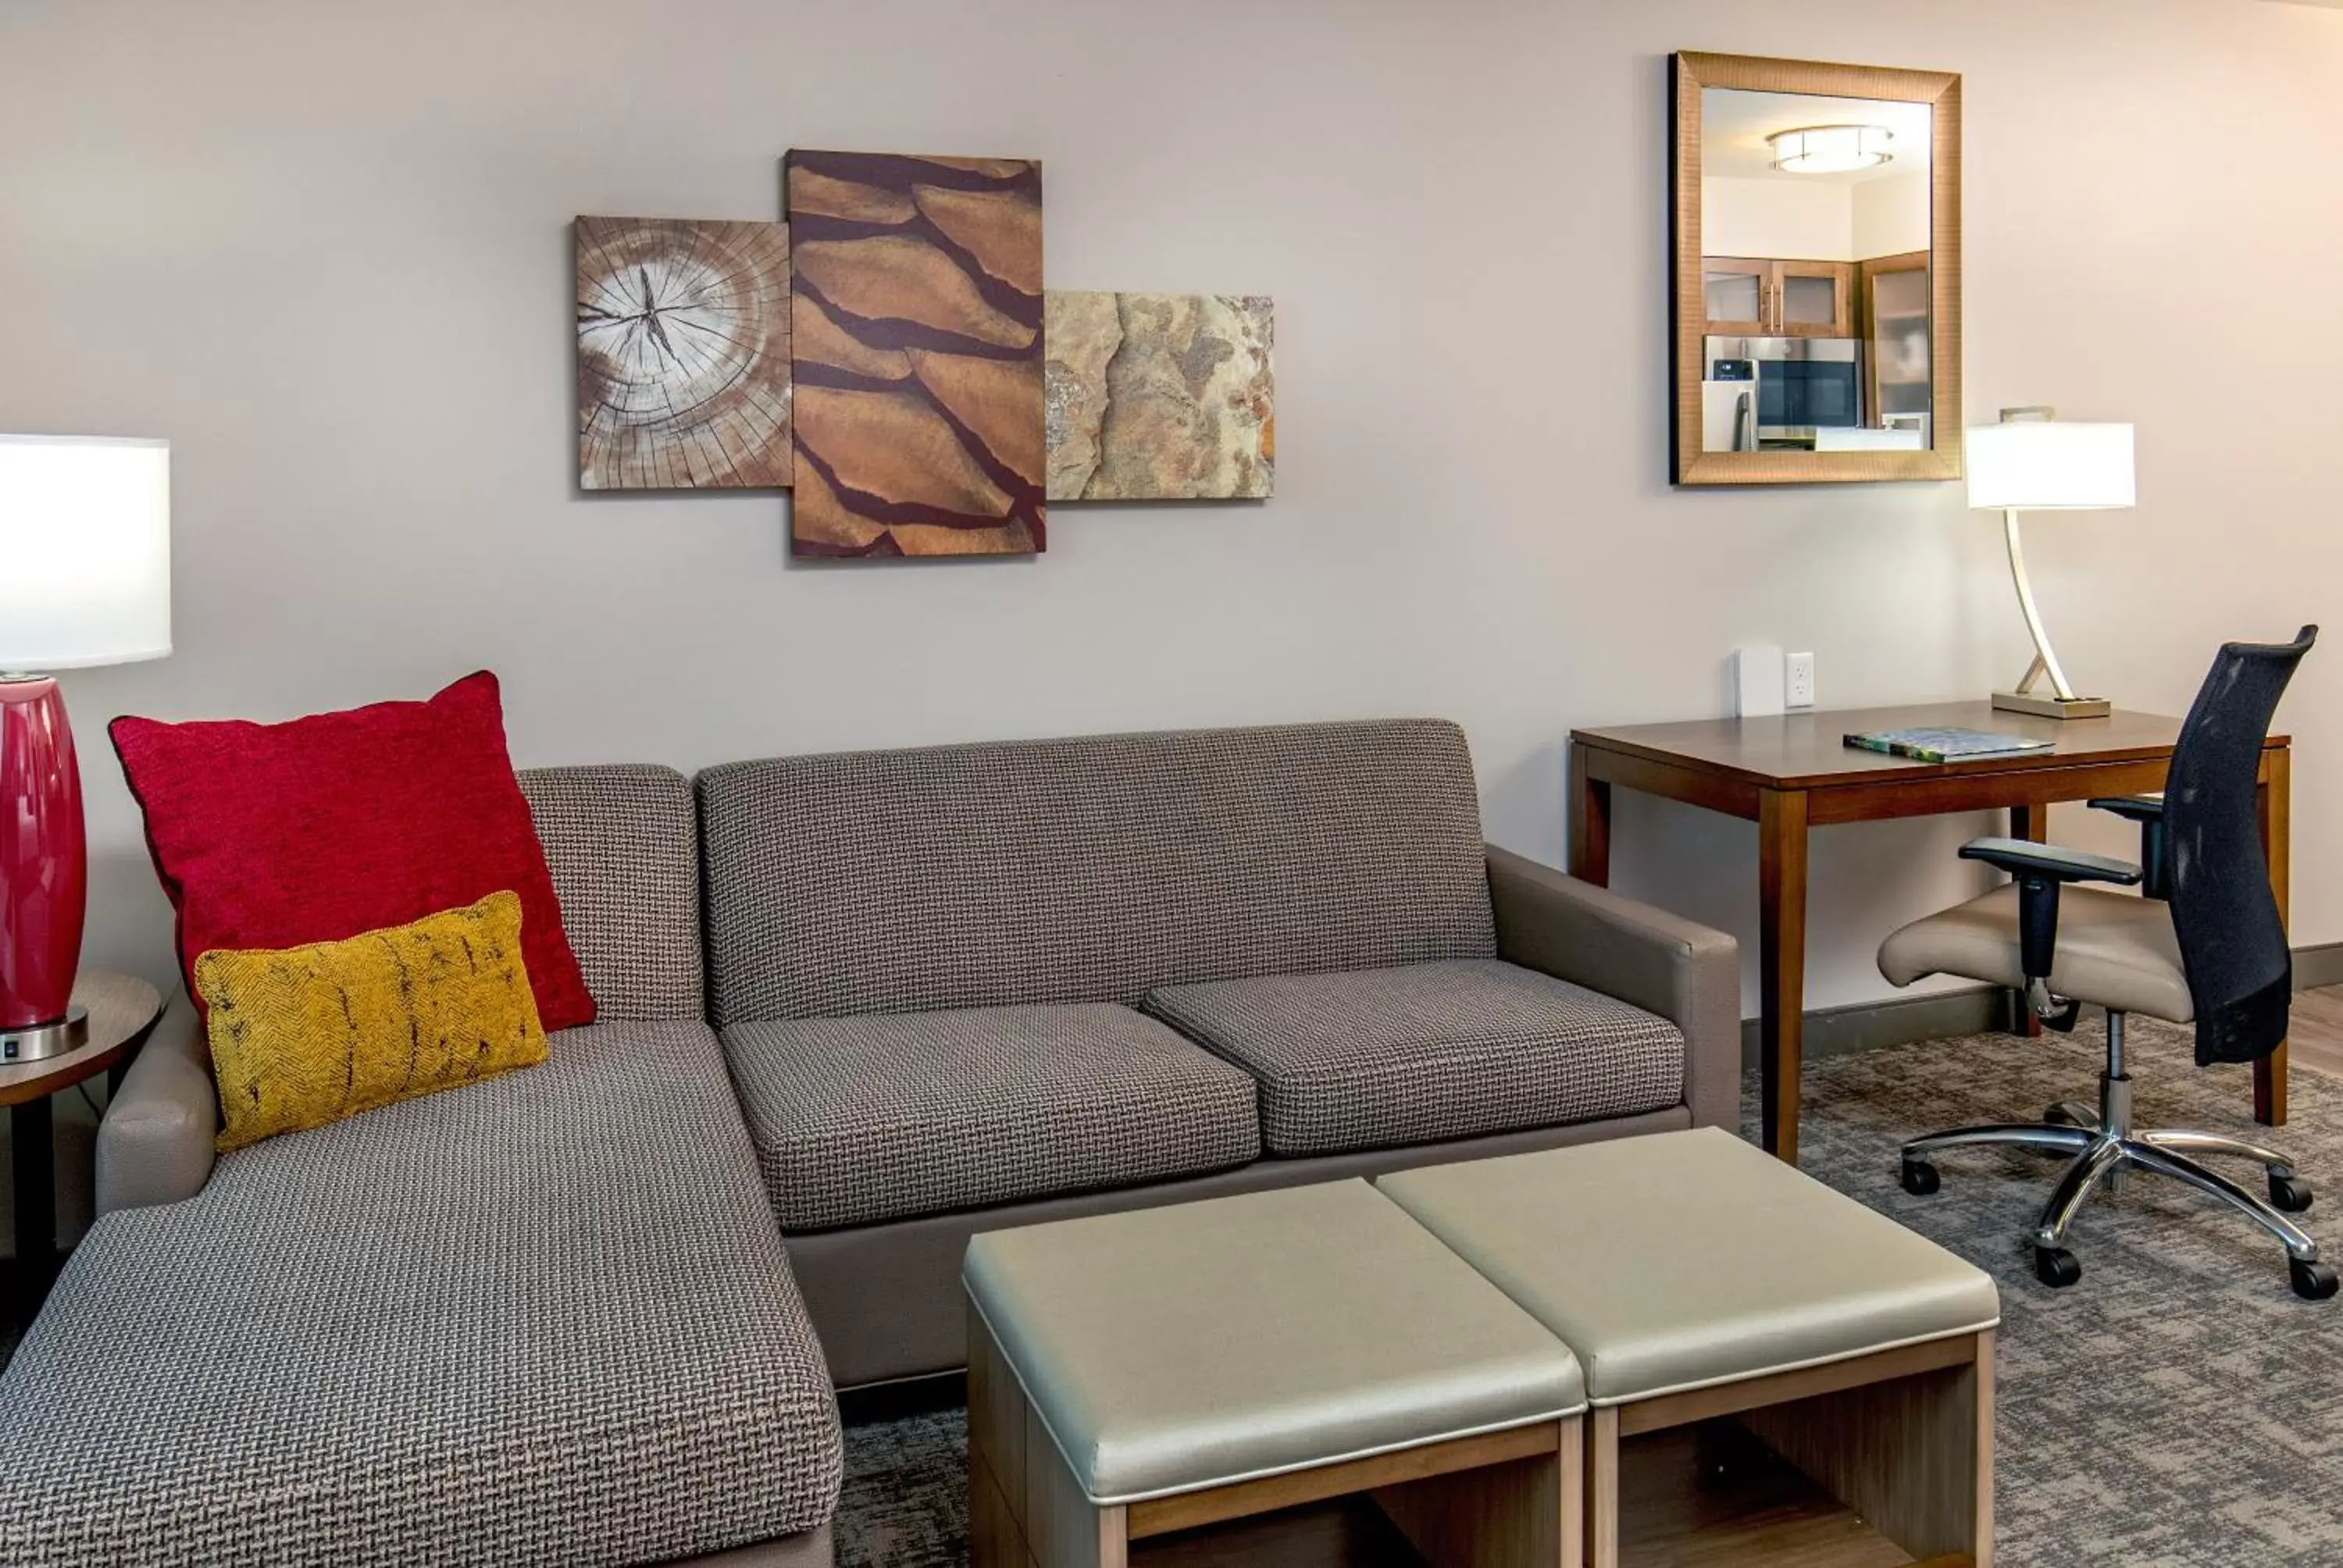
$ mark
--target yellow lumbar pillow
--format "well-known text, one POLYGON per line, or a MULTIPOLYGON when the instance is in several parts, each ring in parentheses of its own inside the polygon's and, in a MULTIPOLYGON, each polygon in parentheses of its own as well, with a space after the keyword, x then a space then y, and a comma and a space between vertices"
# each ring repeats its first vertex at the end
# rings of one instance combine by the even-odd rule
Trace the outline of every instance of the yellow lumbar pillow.
POLYGON ((521 954, 521 903, 515 891, 497 891, 472 906, 340 940, 281 950, 211 950, 197 957, 194 978, 208 1010, 208 1037, 225 1121, 216 1146, 223 1153, 281 1132, 318 1127, 395 1101, 467 1084, 545 1060, 548 1044, 521 954))

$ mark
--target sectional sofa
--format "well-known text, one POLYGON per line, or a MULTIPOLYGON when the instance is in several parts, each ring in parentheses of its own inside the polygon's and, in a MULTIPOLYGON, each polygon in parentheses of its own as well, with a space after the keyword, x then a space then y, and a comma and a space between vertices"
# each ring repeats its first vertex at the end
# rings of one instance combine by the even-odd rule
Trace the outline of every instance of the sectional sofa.
POLYGON ((1444 723, 1391 720, 768 759, 682 777, 658 768, 568 768, 523 774, 598 1022, 556 1036, 546 1065, 223 1155, 202 1037, 183 998, 133 1068, 99 1131, 100 1215, 0 1385, 0 1563, 460 1562, 826 1564, 841 1467, 833 1391, 962 1365, 960 1257, 977 1230, 1735 1119, 1738 1089, 1738 973, 1731 940, 1483 844, 1464 738, 1444 723))

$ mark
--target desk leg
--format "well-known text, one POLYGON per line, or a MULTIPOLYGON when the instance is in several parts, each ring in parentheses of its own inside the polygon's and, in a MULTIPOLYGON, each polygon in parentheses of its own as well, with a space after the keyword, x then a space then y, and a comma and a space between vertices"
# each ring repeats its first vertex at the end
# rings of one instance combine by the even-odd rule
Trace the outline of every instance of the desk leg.
MULTIPOLYGON (((2049 802, 2031 802, 2010 807, 2010 835, 2015 838, 2038 843, 2047 843, 2049 802)), ((2007 995, 2012 1033, 2026 1037, 2037 1037, 2044 1031, 2041 1020, 2035 1015, 2022 990, 2012 990, 2007 995)))
POLYGON ((55 1267, 55 1201, 53 1124, 51 1101, 44 1097, 19 1104, 12 1109, 11 1126, 15 1261, 15 1272, 23 1314, 28 1318, 45 1298, 55 1267))
POLYGON ((1587 748, 1574 743, 1570 749, 1568 769, 1568 869, 1571 876, 1596 886, 1608 887, 1610 869, 1612 784, 1589 777, 1587 748))
MULTIPOLYGON (((2290 925, 2290 749, 2280 747, 2266 751, 2266 777, 2258 791, 2258 817, 2270 882, 2282 924, 2290 925)), ((2269 1057, 2253 1065, 2255 1120, 2266 1125, 2284 1125, 2288 1117, 2288 1047, 2282 1041, 2269 1057)))
POLYGON ((1803 1039, 1803 1003, 1807 883, 1808 797, 1803 791, 1764 790, 1760 801, 1760 911, 1762 1137, 1764 1147, 1789 1164, 1796 1165, 1803 1039))

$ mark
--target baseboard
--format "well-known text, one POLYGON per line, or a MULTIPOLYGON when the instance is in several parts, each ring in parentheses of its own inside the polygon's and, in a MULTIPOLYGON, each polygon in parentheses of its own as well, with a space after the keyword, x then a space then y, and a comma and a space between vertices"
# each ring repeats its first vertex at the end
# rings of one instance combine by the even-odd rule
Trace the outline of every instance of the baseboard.
MULTIPOLYGON (((2008 1024, 2006 992, 1989 987, 1881 1000, 1809 1011, 1805 1017, 1802 1055, 1809 1060, 1837 1056, 1881 1047, 2001 1029, 2008 1024)), ((2298 990, 2343 984, 2343 941, 2303 946, 2293 950, 2294 983, 2298 990)), ((1742 1024, 1742 1053, 1745 1069, 1759 1062, 1759 1020, 1747 1018, 1742 1024)))
POLYGON ((2343 983, 2343 941, 2298 947, 2293 950, 2294 984, 2297 990, 2320 988, 2343 983))
MULTIPOLYGON (((2006 1022, 2005 993, 1997 988, 1979 988, 1835 1007, 1805 1013, 1802 1055, 1809 1060, 1894 1045, 1991 1030, 2006 1022)), ((1742 1025, 1742 1054, 1745 1069, 1759 1063, 1759 1020, 1748 1018, 1742 1025)))

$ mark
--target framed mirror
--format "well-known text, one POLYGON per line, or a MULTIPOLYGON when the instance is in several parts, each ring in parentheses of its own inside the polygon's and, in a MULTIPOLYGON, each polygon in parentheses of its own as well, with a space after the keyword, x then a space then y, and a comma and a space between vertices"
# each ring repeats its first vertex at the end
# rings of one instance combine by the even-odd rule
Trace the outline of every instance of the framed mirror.
POLYGON ((1960 283, 1960 76, 1950 74, 1685 52, 1673 56, 1673 481, 1683 486, 1955 479, 1962 476, 1960 283))

